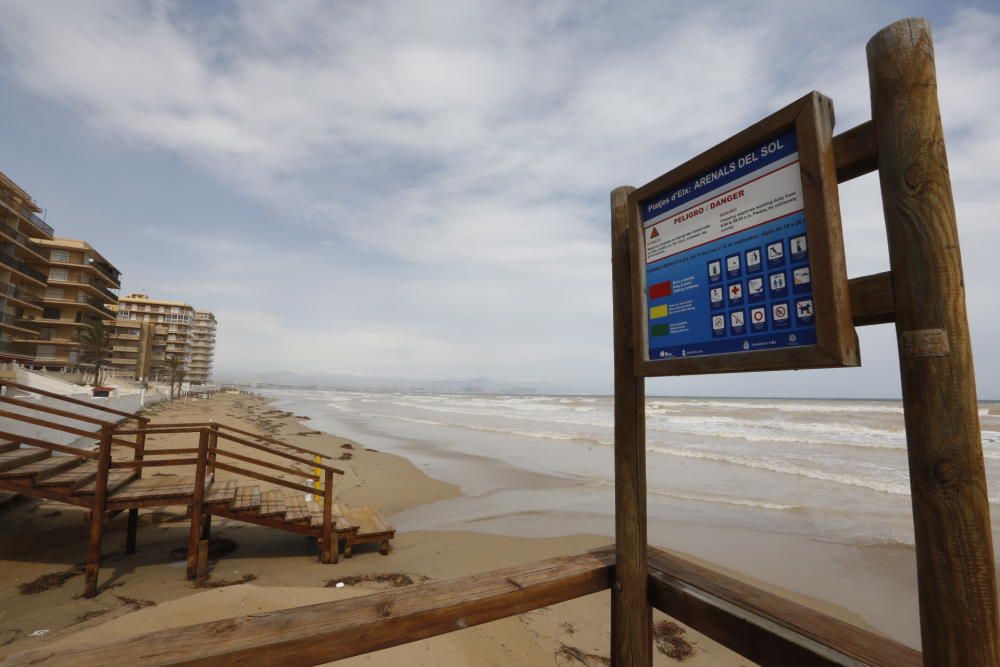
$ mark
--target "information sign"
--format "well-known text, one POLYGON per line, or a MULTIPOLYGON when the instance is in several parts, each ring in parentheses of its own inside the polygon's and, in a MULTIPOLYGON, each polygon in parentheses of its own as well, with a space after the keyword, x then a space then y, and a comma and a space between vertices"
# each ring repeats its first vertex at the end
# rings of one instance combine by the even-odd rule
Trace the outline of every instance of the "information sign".
POLYGON ((638 340, 648 375, 847 365, 858 364, 857 345, 850 319, 835 178, 829 149, 832 121, 822 126, 825 98, 814 93, 633 194, 637 246, 638 321, 641 325, 638 340), (824 285, 813 284, 821 276, 824 285))

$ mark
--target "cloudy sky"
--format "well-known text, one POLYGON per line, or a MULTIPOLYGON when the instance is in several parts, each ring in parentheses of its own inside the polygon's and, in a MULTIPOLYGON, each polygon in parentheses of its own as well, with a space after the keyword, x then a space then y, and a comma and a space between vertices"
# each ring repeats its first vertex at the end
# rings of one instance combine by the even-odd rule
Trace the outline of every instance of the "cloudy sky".
MULTIPOLYGON (((870 117, 864 43, 880 28, 901 16, 925 15, 934 26, 943 116, 957 204, 981 397, 1000 397, 1000 297, 997 156, 1000 142, 1000 10, 995 3, 891 2, 515 2, 72 2, 3 0, 0 32, 0 168, 35 197, 60 235, 87 239, 124 271, 123 292, 142 291, 212 309, 220 319, 216 375, 282 370, 425 378, 489 377, 507 381, 546 381, 573 390, 606 392, 612 386, 608 193, 617 185, 643 183, 814 88, 834 98, 839 131, 870 117)), ((650 391, 670 394, 896 396, 899 392, 893 329, 884 325, 860 330, 864 368, 650 381, 650 391)), ((850 276, 885 270, 888 262, 876 176, 868 176, 841 187, 850 276)))

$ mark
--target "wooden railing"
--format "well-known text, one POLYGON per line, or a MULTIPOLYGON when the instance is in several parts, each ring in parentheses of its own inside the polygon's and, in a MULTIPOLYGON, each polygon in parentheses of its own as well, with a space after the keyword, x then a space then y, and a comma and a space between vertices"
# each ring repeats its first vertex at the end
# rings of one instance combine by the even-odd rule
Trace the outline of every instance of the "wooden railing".
POLYGON ((108 482, 110 470, 133 469, 138 480, 146 467, 191 466, 195 470, 192 497, 183 501, 191 507, 187 573, 190 579, 205 571, 204 557, 199 560, 211 515, 204 504, 206 481, 214 478, 215 470, 222 470, 323 498, 323 522, 320 539, 320 560, 326 564, 336 559, 332 513, 333 476, 344 471, 322 462, 328 455, 229 425, 213 422, 151 424, 149 418, 13 382, 0 380, 0 386, 37 394, 112 415, 121 419, 104 419, 6 395, 0 395, 0 403, 98 427, 93 430, 0 408, 0 417, 99 441, 97 451, 84 449, 1 430, 0 438, 96 461, 95 491, 87 506, 92 510, 85 596, 96 595, 103 525, 109 513, 129 509, 126 552, 135 553, 139 506, 162 504, 163 498, 152 498, 148 501, 125 500, 118 504, 109 503, 108 482), (150 435, 190 434, 198 436, 197 447, 146 449, 146 439, 150 435), (305 466, 305 470, 225 449, 220 442, 230 442, 305 466), (271 471, 314 479, 315 483, 309 486, 276 476, 271 471), (113 460, 113 446, 129 448, 133 453, 131 460, 113 460), (118 423, 134 419, 135 428, 119 428, 118 423), (245 464, 239 465, 219 460, 219 456, 245 464), (263 468, 269 472, 246 468, 247 464, 263 468))
MULTIPOLYGON (((162 630, 150 634, 85 646, 59 649, 44 648, 9 657, 10 666, 40 664, 73 667, 107 664, 110 655, 120 664, 165 665, 275 664, 305 667, 359 655, 455 631, 589 595, 613 587, 616 565, 613 545, 586 553, 559 557, 487 572, 342 600, 162 630)), ((701 633, 764 665, 805 667, 841 665, 920 666, 921 653, 872 632, 858 628, 660 550, 650 548, 649 585, 652 604, 701 633)))

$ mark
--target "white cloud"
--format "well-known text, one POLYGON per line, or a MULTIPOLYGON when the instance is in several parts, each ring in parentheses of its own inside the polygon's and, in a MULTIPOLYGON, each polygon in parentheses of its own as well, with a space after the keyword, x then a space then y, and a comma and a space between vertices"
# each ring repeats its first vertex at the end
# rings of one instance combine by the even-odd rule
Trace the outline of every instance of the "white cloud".
MULTIPOLYGON (((670 4, 546 3, 239 3, 217 13, 202 4, 107 2, 97 4, 8 2, 0 29, 7 73, 22 86, 73 110, 110 140, 179 155, 229 188, 272 210, 273 228, 249 228, 244 238, 176 249, 200 262, 184 276, 150 265, 161 285, 220 304, 220 367, 255 365, 254 348, 263 349, 278 367, 379 372, 396 362, 424 375, 562 376, 589 388, 606 388, 610 365, 607 193, 617 184, 641 183, 815 87, 835 98, 841 130, 866 119, 869 105, 863 42, 895 13, 890 5, 776 3, 767 13, 735 3, 696 7, 670 4), (294 241, 285 240, 278 225, 292 225, 294 241)), ((936 29, 943 109, 970 276, 991 275, 996 178, 987 168, 1000 146, 1000 121, 994 117, 1000 88, 1000 16, 964 9, 936 29)), ((849 263, 853 275, 886 269, 886 252, 876 178, 842 188, 849 263)), ((979 312, 978 303, 998 304, 986 281, 971 279, 972 320, 984 338, 1000 325, 1000 316, 979 312)), ((853 378, 821 384, 845 392, 857 385, 853 378)), ((895 380, 872 376, 878 391, 893 392, 895 380)), ((882 341, 865 355, 892 354, 882 341)))

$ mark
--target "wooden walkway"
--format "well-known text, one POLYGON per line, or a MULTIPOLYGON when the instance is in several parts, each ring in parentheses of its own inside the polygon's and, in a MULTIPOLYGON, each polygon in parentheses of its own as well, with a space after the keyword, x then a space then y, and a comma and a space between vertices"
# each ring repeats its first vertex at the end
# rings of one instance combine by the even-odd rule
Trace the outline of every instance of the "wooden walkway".
POLYGON ((342 543, 345 556, 352 557, 355 544, 378 543, 381 554, 387 554, 395 531, 377 510, 366 506, 353 508, 333 500, 333 475, 343 472, 320 462, 328 456, 270 438, 218 423, 151 425, 148 419, 1 380, 0 387, 6 387, 1 402, 102 427, 96 432, 30 415, 0 410, 0 493, 9 492, 72 504, 91 510, 91 529, 85 595, 95 595, 104 522, 123 510, 129 513, 126 553, 135 552, 139 508, 184 506, 191 521, 187 576, 204 576, 211 516, 219 516, 316 538, 322 562, 337 562, 342 543), (14 421, 100 440, 94 449, 81 449, 12 433, 14 421), (114 414, 115 421, 91 416, 11 396, 11 388, 114 414), (147 434, 190 434, 198 439, 197 447, 146 450, 145 441, 147 434), (145 467, 186 467, 194 474, 142 476, 145 467), (273 471, 314 479, 311 486, 274 475, 273 471), (130 461, 112 455, 112 446, 134 450, 130 461), (239 477, 216 480, 217 470, 229 472, 239 477), (246 448, 268 454, 268 458, 247 455, 246 448), (135 421, 136 428, 118 425, 122 418, 135 421), (233 451, 224 445, 231 442, 242 446, 244 451, 233 451), (219 459, 233 459, 239 466, 219 459), (307 494, 317 499, 307 503, 307 494), (256 481, 268 482, 263 489, 256 481))

